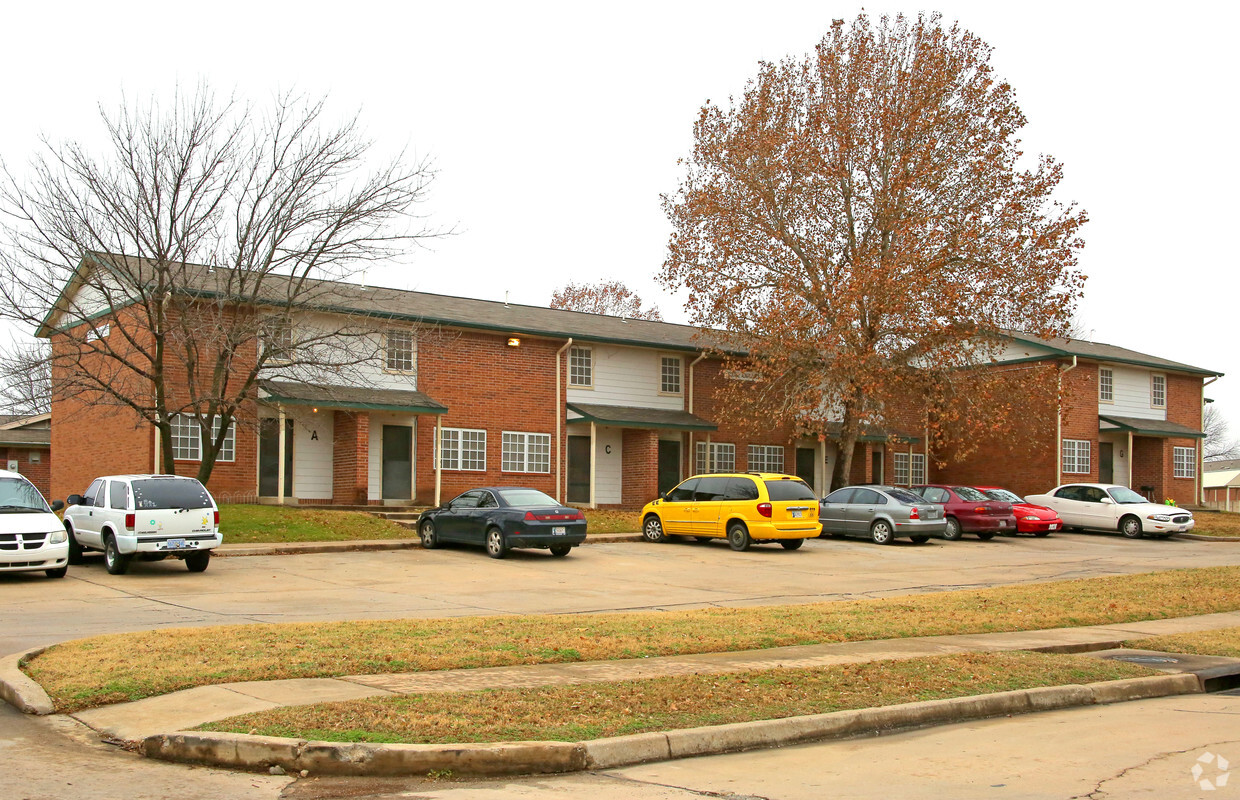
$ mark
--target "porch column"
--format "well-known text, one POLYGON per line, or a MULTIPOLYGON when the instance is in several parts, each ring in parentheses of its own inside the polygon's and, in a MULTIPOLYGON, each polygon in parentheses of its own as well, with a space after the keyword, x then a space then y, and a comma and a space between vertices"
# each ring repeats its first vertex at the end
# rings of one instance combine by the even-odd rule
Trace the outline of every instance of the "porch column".
POLYGON ((589 502, 588 506, 591 508, 597 508, 596 499, 596 476, 597 454, 597 423, 591 420, 590 427, 590 467, 589 490, 589 502))
POLYGON ((436 415, 436 424, 434 442, 433 462, 435 475, 435 480, 434 503, 437 508, 441 503, 442 475, 441 458, 442 424, 443 414, 436 415))
POLYGON ((1127 453, 1128 457, 1127 462, 1127 485, 1131 490, 1133 487, 1134 462, 1133 443, 1133 433, 1130 429, 1127 434, 1127 453))
POLYGON ((286 441, 286 414, 283 405, 278 405, 278 452, 277 485, 277 504, 284 505, 285 501, 286 471, 285 464, 287 442, 286 441))

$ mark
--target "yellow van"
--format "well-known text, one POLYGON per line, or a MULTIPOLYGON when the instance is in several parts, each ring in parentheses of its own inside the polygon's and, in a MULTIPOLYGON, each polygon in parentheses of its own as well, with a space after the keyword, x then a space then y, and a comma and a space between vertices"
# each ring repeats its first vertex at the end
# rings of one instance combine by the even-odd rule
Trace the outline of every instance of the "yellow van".
POLYGON ((817 537, 821 533, 817 499, 810 487, 798 477, 776 473, 749 472, 745 473, 718 473, 690 477, 642 508, 642 534, 647 541, 660 542, 671 536, 691 536, 700 541, 726 537, 733 550, 744 551, 754 542, 777 541, 786 549, 795 550, 803 544, 805 538, 817 537))

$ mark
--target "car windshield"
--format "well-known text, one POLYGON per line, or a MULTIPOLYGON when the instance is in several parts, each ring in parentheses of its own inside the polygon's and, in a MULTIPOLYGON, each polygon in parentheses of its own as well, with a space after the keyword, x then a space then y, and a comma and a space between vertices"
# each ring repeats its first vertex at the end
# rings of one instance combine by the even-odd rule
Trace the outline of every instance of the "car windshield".
POLYGON ((816 497, 808 485, 799 480, 765 480, 765 484, 771 501, 790 501, 803 500, 816 501, 816 497))
POLYGON ((200 482, 194 479, 147 479, 145 480, 134 480, 132 484, 135 506, 137 510, 153 509, 212 508, 212 498, 200 482))
POLYGON ((1143 504, 1151 502, 1147 498, 1126 487, 1116 487, 1107 490, 1109 495, 1119 504, 1143 504))
POLYGON ((1007 490, 1001 489, 991 489, 984 492, 990 499, 1012 503, 1023 503, 1024 499, 1007 490))
POLYGON ((917 505, 926 503, 925 498, 906 490, 900 489, 889 489, 885 492, 890 497, 907 505, 917 505))
POLYGON ((49 512, 50 510, 41 494, 29 481, 19 478, 2 478, 0 482, 0 513, 16 513, 49 512))
POLYGON ((954 492, 962 499, 969 502, 975 502, 988 500, 987 496, 977 490, 970 487, 962 486, 953 487, 954 492))
POLYGON ((541 491, 530 489, 502 489, 497 491, 501 497, 509 506, 518 508, 529 507, 560 506, 561 504, 553 498, 541 491))

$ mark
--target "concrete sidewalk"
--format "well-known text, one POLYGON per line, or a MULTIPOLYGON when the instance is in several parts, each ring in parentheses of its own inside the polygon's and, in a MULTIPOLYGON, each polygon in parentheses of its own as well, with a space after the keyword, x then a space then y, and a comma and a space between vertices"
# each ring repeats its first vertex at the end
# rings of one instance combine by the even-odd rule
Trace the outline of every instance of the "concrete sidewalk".
MULTIPOLYGON (((304 542, 241 544, 226 543, 213 550, 215 555, 224 557, 282 555, 337 552, 394 550, 420 548, 420 540, 416 538, 401 539, 304 542)), ((620 542, 640 542, 643 538, 639 532, 629 533, 589 533, 583 545, 620 542)))
POLYGON ((1240 626, 1239 611, 1180 618, 1136 622, 1119 625, 867 641, 621 660, 348 676, 328 678, 241 682, 199 687, 156 697, 78 712, 72 716, 111 740, 136 741, 157 734, 183 730, 231 716, 284 706, 355 699, 370 696, 439 692, 461 692, 492 688, 518 688, 642 679, 674 675, 735 672, 776 668, 797 668, 975 652, 1034 650, 1053 652, 1080 652, 1116 648, 1122 641, 1144 637, 1240 626))

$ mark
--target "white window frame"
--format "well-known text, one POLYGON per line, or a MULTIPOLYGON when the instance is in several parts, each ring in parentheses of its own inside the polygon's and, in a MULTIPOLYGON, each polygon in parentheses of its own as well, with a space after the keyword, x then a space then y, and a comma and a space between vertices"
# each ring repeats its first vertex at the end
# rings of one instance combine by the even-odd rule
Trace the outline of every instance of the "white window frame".
POLYGON ((894 452, 893 457, 893 484, 897 486, 911 486, 911 453, 894 452))
POLYGON ((1173 478, 1196 478, 1196 447, 1188 447, 1174 446, 1173 451, 1173 478))
POLYGON ((507 431, 502 431, 501 471, 506 472, 534 473, 549 474, 551 462, 551 434, 507 431))
POLYGON ((1114 403, 1114 373, 1112 368, 1100 366, 1098 382, 1100 403, 1114 403))
POLYGON ((576 388, 593 388, 593 355, 591 347, 573 346, 569 349, 568 364, 569 386, 576 388))
POLYGON ((439 443, 440 465, 441 470, 481 472, 486 472, 486 429, 443 428, 439 443))
POLYGON ((1167 387, 1167 383, 1165 374, 1155 373, 1151 373, 1151 407, 1166 409, 1167 387))
POLYGON ((772 473, 783 473, 785 462, 785 450, 784 446, 762 445, 749 444, 747 448, 747 458, 748 470, 772 473))
POLYGON ((660 394, 678 396, 683 394, 683 359, 679 356, 665 356, 660 358, 660 394))
POLYGON ((1090 474, 1091 470, 1092 442, 1087 440, 1064 439, 1062 443, 1063 474, 1090 474))
POLYGON ((287 363, 292 360, 292 353, 294 342, 292 322, 276 317, 267 319, 260 336, 260 344, 264 353, 273 346, 281 352, 271 355, 266 362, 272 364, 287 363))
POLYGON ((398 329, 390 329, 384 332, 385 372, 399 374, 416 374, 417 366, 417 340, 412 330, 398 329), (395 351, 393 347, 399 347, 401 343, 395 340, 405 337, 409 338, 407 351, 395 351))
POLYGON ((696 473, 699 474, 735 472, 735 445, 730 443, 723 443, 698 441, 696 445, 696 457, 695 462, 697 466, 696 473))
MULTIPOLYGON (((202 461, 202 430, 192 414, 174 414, 170 419, 172 430, 171 446, 174 460, 189 461, 202 461)), ((236 423, 233 419, 215 461, 229 463, 235 461, 236 447, 236 423)), ((220 420, 218 416, 213 421, 212 437, 218 435, 220 420)))
POLYGON ((910 486, 915 485, 923 485, 927 483, 927 477, 926 468, 927 458, 925 453, 912 453, 910 461, 910 486))

